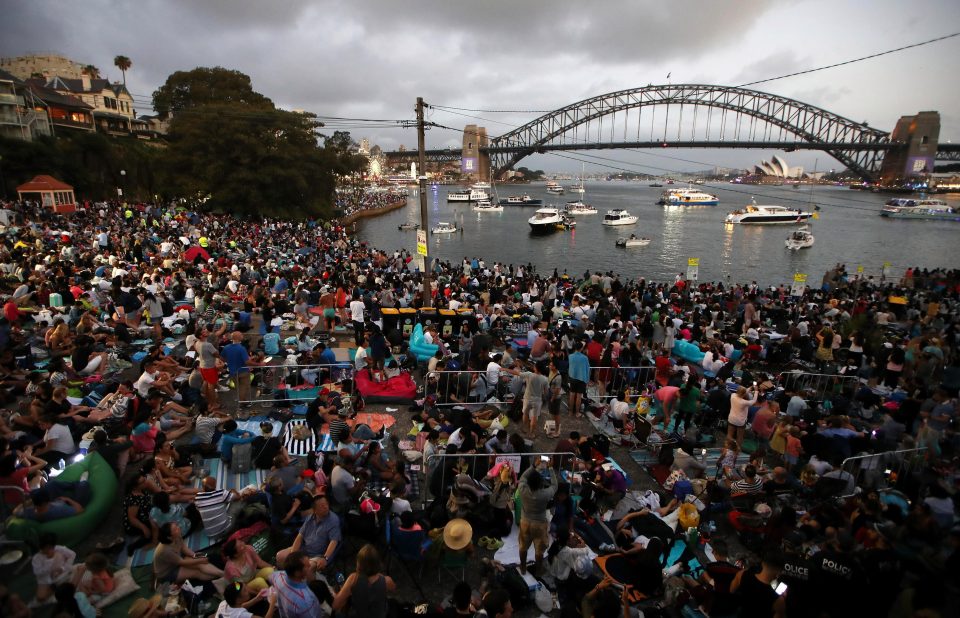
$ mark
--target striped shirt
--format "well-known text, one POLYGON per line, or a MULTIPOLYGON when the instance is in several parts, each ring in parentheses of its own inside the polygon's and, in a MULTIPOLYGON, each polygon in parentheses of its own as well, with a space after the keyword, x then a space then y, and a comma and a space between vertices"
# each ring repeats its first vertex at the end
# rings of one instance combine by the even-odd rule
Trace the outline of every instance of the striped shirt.
POLYGON ((211 538, 217 538, 229 529, 232 524, 232 520, 228 513, 228 505, 231 500, 231 493, 225 489, 199 492, 195 498, 195 504, 201 516, 207 535, 211 538))
POLYGON ((273 586, 276 591, 281 615, 287 618, 313 618, 325 616, 318 599, 305 582, 296 582, 291 580, 285 572, 279 571, 273 574, 272 579, 273 586))

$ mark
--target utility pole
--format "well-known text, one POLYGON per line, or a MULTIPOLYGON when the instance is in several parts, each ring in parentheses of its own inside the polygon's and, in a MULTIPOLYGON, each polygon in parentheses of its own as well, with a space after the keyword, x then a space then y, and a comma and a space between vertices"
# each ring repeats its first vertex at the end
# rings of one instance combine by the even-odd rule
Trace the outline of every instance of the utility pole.
MULTIPOLYGON (((419 168, 418 179, 420 206, 420 229, 425 235, 429 233, 429 228, 427 204, 427 180, 425 168, 425 141, 424 102, 422 97, 418 97, 416 107, 418 138, 418 164, 419 168)), ((423 258, 424 263, 423 276, 423 307, 432 307, 431 272, 431 265, 429 255, 429 244, 426 243, 427 251, 423 258)))

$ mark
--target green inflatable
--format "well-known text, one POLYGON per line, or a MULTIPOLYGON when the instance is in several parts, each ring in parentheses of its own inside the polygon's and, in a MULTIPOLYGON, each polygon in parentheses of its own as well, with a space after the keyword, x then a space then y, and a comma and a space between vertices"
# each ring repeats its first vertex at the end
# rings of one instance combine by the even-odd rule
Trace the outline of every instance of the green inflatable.
POLYGON ((75 546, 89 535, 106 517, 110 509, 116 502, 118 481, 111 467, 100 455, 94 452, 89 454, 81 461, 67 466, 57 478, 64 481, 78 481, 83 472, 89 472, 88 480, 91 486, 91 498, 83 513, 77 516, 41 523, 14 517, 8 522, 7 535, 11 539, 23 541, 37 548, 40 534, 51 532, 57 535, 58 543, 69 546, 75 546))

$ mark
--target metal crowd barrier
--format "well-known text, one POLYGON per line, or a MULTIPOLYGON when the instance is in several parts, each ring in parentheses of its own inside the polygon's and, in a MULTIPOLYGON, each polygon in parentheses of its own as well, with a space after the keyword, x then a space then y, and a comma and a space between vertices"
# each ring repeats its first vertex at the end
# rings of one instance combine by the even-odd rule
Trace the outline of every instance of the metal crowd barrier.
POLYGON ((282 400, 293 401, 302 400, 306 403, 313 399, 322 386, 316 386, 311 389, 297 390, 292 387, 304 384, 316 384, 321 381, 341 382, 346 379, 353 379, 355 374, 354 364, 347 362, 328 364, 288 364, 282 361, 265 365, 248 367, 249 371, 246 377, 241 373, 239 377, 233 378, 232 390, 237 394, 237 404, 260 404, 282 400), (240 379, 252 379, 249 399, 241 399, 239 392, 240 379), (286 390, 286 397, 280 398, 280 390, 286 390), (282 384, 288 384, 285 389, 277 388, 282 384))
MULTIPOLYGON (((879 490, 892 489, 900 479, 911 476, 924 467, 926 447, 888 451, 872 454, 854 456, 846 458, 841 465, 841 474, 846 473, 853 477, 855 486, 867 490, 875 489, 879 490)), ((856 492, 840 496, 844 498, 853 496, 856 492)))
MULTIPOLYGON (((474 479, 483 478, 487 471, 500 461, 508 461, 519 476, 523 458, 528 458, 530 466, 534 465, 539 457, 551 457, 551 465, 555 464, 553 457, 559 458, 558 474, 565 472, 574 472, 574 462, 579 458, 575 455, 568 452, 502 453, 483 453, 455 453, 451 454, 439 453, 424 461, 424 482, 421 486, 421 504, 425 507, 428 497, 431 492, 430 487, 434 469, 440 469, 440 485, 445 495, 448 483, 453 483, 453 478, 447 479, 447 474, 449 466, 445 464, 445 460, 464 460, 469 463, 469 470, 474 473, 467 472, 474 479), (481 466, 482 472, 478 474, 477 466, 481 466)), ((440 496, 430 496, 435 499, 440 496)))
POLYGON ((779 376, 779 385, 786 390, 804 393, 810 398, 822 401, 830 395, 842 395, 852 400, 859 387, 859 377, 851 375, 806 373, 802 372, 785 372, 779 376))

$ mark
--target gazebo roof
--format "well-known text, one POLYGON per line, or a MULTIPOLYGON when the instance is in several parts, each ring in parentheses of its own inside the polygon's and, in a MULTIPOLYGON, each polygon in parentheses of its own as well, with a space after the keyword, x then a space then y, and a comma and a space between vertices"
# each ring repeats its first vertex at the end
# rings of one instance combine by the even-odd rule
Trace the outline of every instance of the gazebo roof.
POLYGON ((31 180, 17 187, 17 192, 32 192, 55 191, 65 191, 72 190, 73 187, 48 175, 38 175, 31 180))

